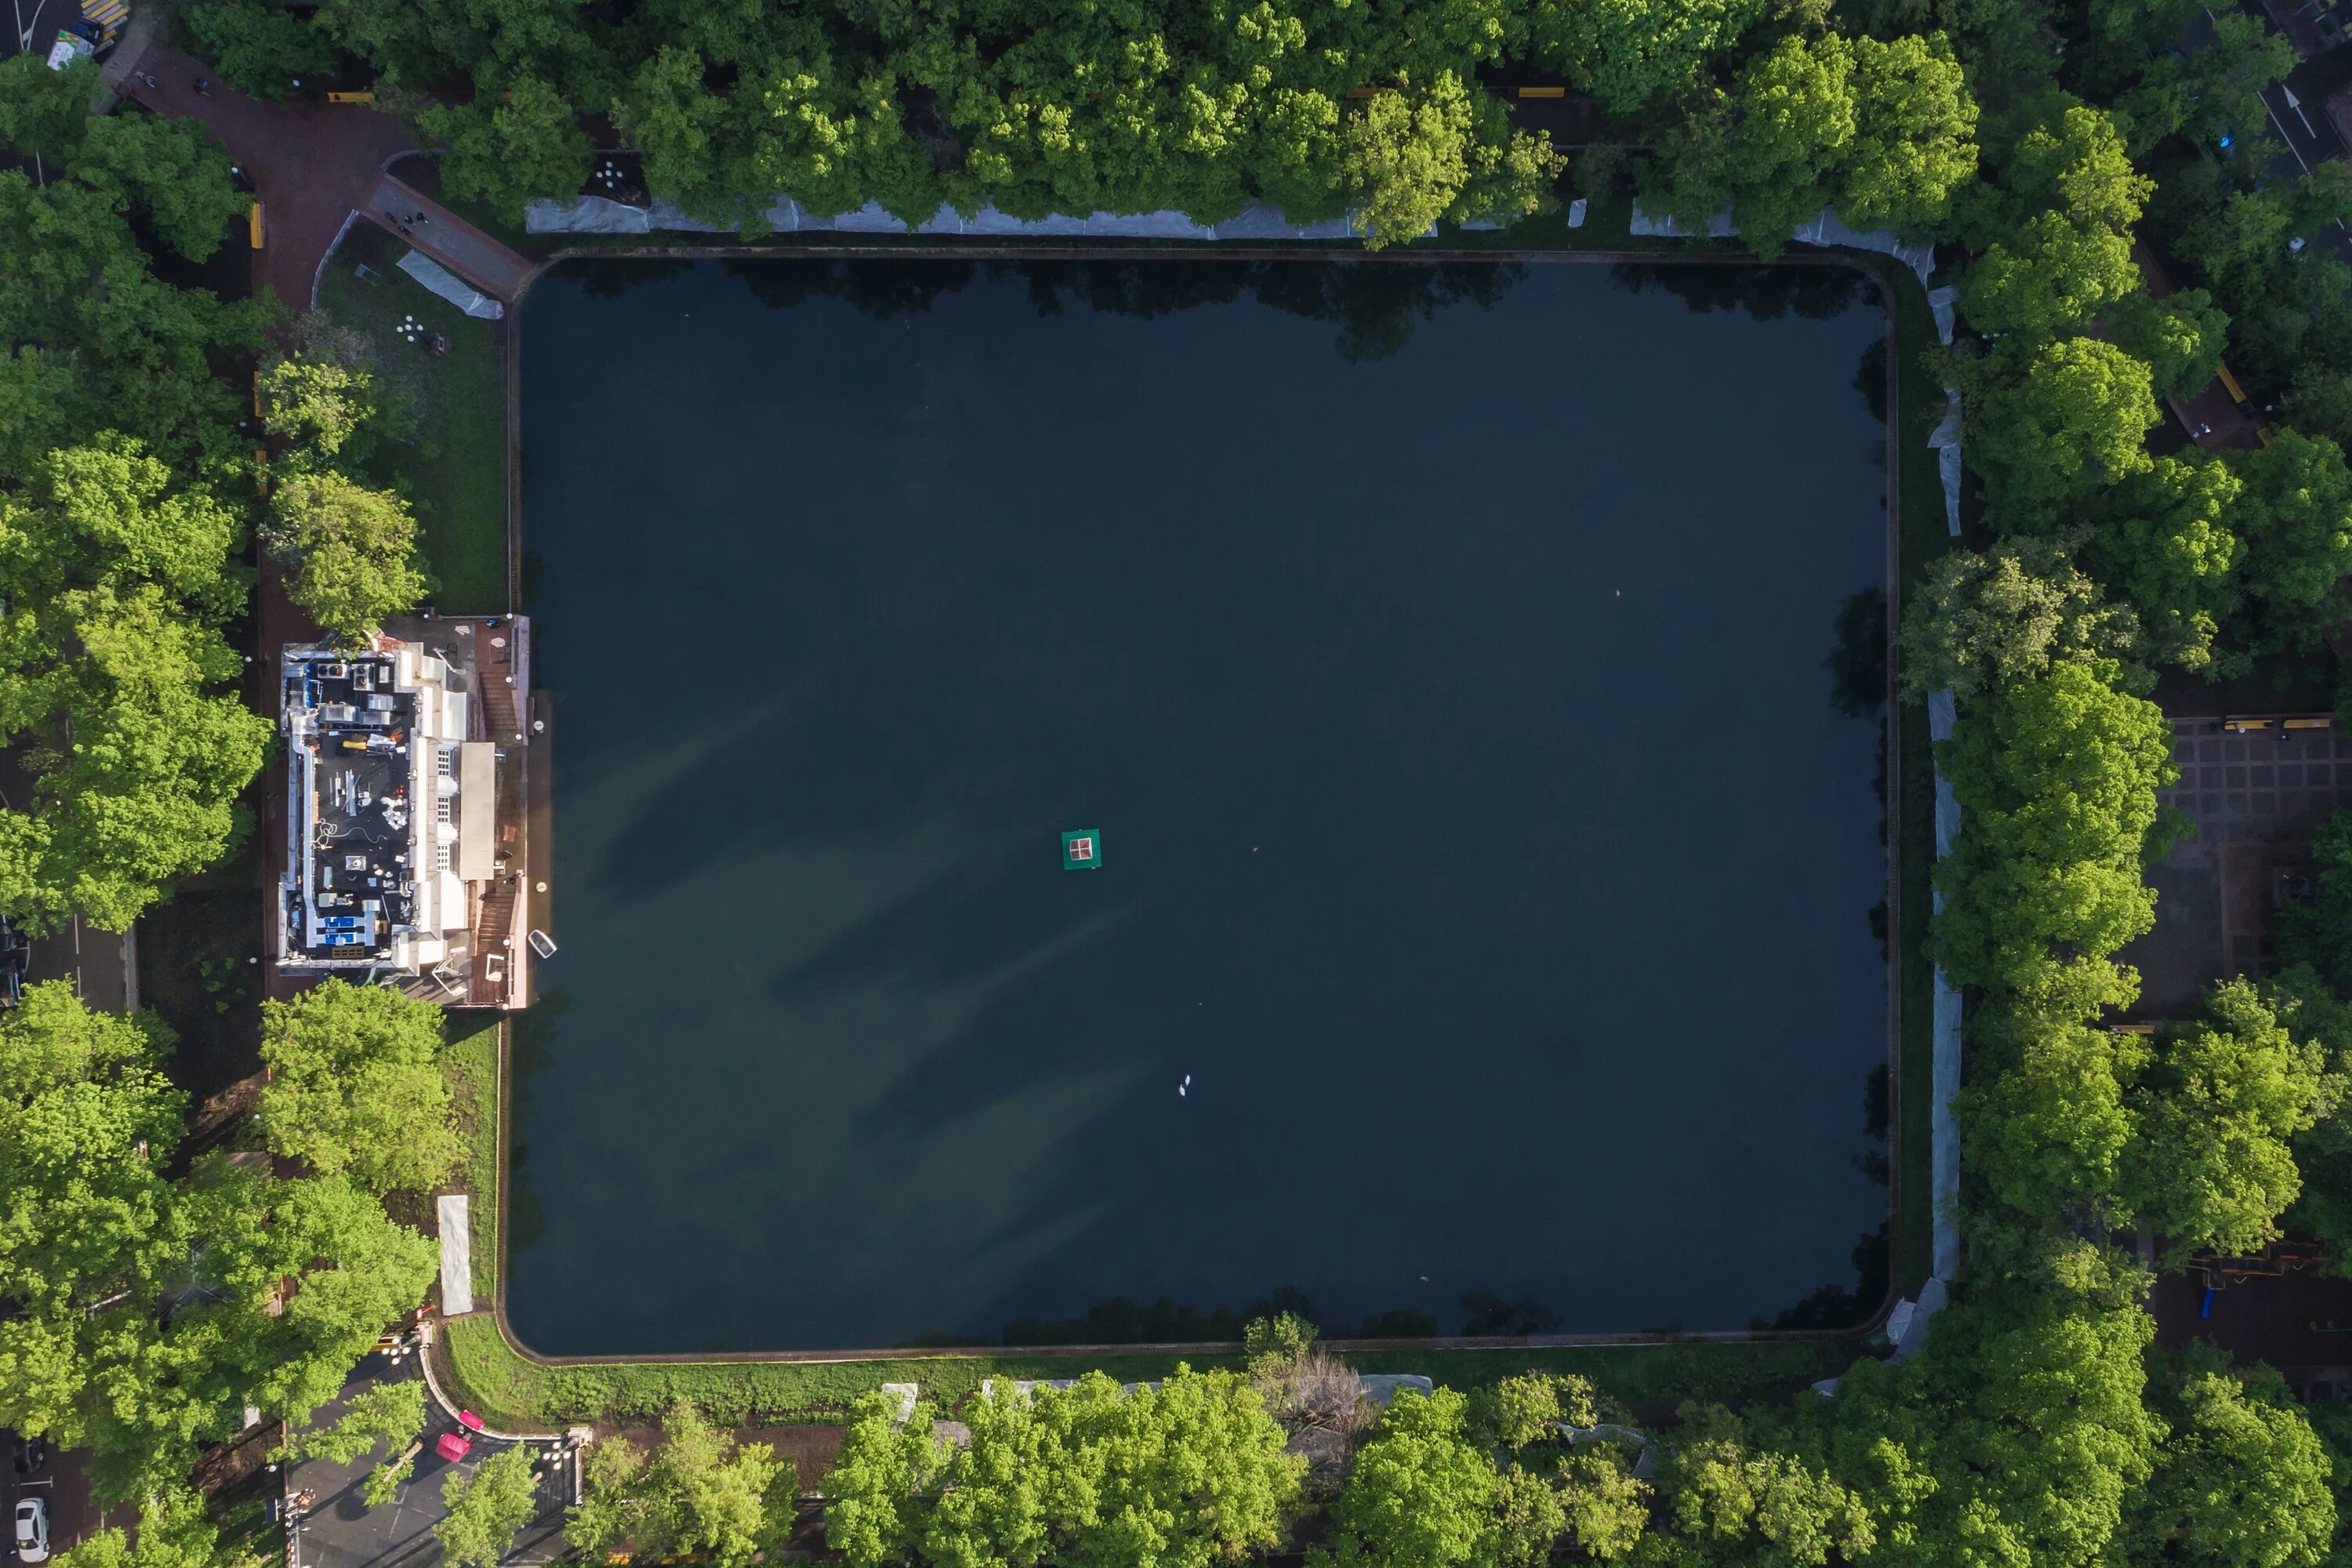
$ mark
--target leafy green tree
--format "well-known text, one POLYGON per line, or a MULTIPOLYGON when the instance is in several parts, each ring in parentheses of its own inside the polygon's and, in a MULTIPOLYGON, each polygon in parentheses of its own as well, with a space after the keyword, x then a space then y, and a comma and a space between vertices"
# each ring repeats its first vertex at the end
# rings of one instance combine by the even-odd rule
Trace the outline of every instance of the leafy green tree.
POLYGON ((96 61, 78 59, 62 71, 48 70, 43 52, 27 48, 0 62, 0 142, 24 154, 62 161, 78 152, 91 121, 89 106, 98 89, 96 61))
POLYGON ((2342 449, 2326 439, 2280 428, 2268 446, 2243 454, 2236 467, 2243 486, 2234 516, 2245 542, 2244 584, 2249 594, 2261 602, 2269 648, 2300 648, 2315 646, 2323 628, 2342 619, 2338 584, 2352 570, 2352 472, 2348 472, 2342 449))
POLYGON ((531 75, 517 76, 507 91, 491 101, 427 109, 417 117, 422 132, 446 143, 450 152, 441 166, 445 188, 458 200, 480 200, 509 218, 520 219, 531 199, 569 199, 587 177, 590 146, 576 112, 550 84, 531 75))
POLYGON ((2147 365, 2109 342, 2077 336, 2042 344, 2029 353, 2003 352, 1959 366, 1970 427, 1966 457, 1985 479, 1989 514, 2003 531, 2047 529, 2069 506, 2150 465, 2143 437, 2158 420, 2147 365))
POLYGON ((2314 1124, 2322 1103, 2324 1057, 2316 1044, 2294 1039, 2251 983, 2233 980, 2216 988, 2207 999, 2204 1019, 2162 1036, 2128 1098, 2137 1133, 2124 1154, 2125 1185, 2140 1223, 2166 1237, 2175 1258, 2208 1247, 2231 1257, 2256 1252, 2280 1234, 2277 1222, 2301 1192, 2292 1142, 2314 1124))
POLYGON ((2216 659, 2212 647, 2219 627, 2239 607, 2244 545, 2231 528, 2243 486, 2227 464, 2189 457, 2156 458, 2150 468, 2122 481, 2104 504, 2089 551, 2103 577, 2140 611, 2150 656, 2195 670, 2231 674, 2237 663, 2216 659))
POLYGON ((1990 1200, 2035 1223, 2054 1217, 2106 1225, 2124 1224, 2130 1211, 2124 1195, 2124 1162, 2137 1123, 2126 1100, 2126 1088, 2145 1064, 2146 1051, 2136 1037, 2116 1035, 2054 1010, 2000 1005, 1980 1009, 1975 1029, 1977 1069, 1956 1101, 1956 1112, 1969 1131, 1971 1165, 1990 1200))
POLYGON ((260 1568, 260 1559, 247 1548, 225 1546, 206 1514, 203 1498, 182 1482, 142 1502, 133 1531, 105 1526, 54 1557, 58 1568, 260 1568))
POLYGON ((1841 217, 1858 229, 1891 228, 1916 233, 1943 224, 1952 193, 1976 177, 1979 155, 1974 138, 1979 110, 1966 86, 1965 74, 1944 34, 1908 36, 1885 42, 1867 37, 1853 38, 1854 138, 1844 160, 1836 202, 1841 217))
POLYGON ((704 1556, 726 1568, 740 1568, 758 1552, 777 1545, 792 1528, 797 1485, 793 1466, 765 1445, 740 1446, 710 1425, 690 1403, 679 1400, 665 1416, 665 1443, 649 1458, 617 1437, 598 1445, 590 1457, 591 1492, 567 1517, 567 1539, 576 1551, 592 1553, 625 1542, 640 1555, 662 1558, 682 1555, 704 1556))
POLYGON ((1550 1561, 1568 1527, 1568 1511, 1560 1492, 1545 1476, 1517 1465, 1504 1465, 1496 1472, 1496 1483, 1497 1542, 1496 1559, 1501 1568, 1539 1568, 1550 1561))
POLYGON ((272 554, 290 566, 287 595, 338 639, 353 642, 373 635, 385 617, 413 609, 432 585, 419 565, 415 521, 404 500, 392 492, 370 489, 331 470, 295 473, 276 485, 262 540, 272 554))
POLYGON ((2327 1561, 2338 1523, 2329 1455, 2277 1373, 2265 1367, 2237 1372, 2219 1352, 2194 1350, 2165 1358, 2153 1383, 2154 1405, 2170 1429, 2150 1484, 2138 1497, 2132 1521, 2136 1562, 2211 1564, 2216 1568, 2315 1568, 2327 1561))
POLYGON ((183 1138, 184 1100, 160 1071, 172 1037, 150 1017, 96 1014, 59 982, 27 990, 26 1005, 0 1020, 0 1211, 13 1217, 0 1232, 0 1287, 17 1310, 0 1323, 0 1421, 67 1447, 89 1447, 93 1489, 105 1502, 152 1496, 183 1482, 200 1448, 240 1430, 247 1404, 298 1421, 333 1395, 383 1328, 420 1300, 438 1265, 435 1245, 389 1220, 377 1202, 338 1180, 278 1182, 207 1156, 180 1183, 163 1174, 183 1138))
POLYGON ((257 1116, 269 1147, 325 1174, 346 1173, 371 1191, 430 1190, 446 1179, 458 1155, 457 1136, 441 1062, 441 1009, 390 988, 329 981, 286 1001, 264 1000, 261 1058, 270 1075, 257 1116))
POLYGON ((1435 1568, 1495 1563, 1501 1545, 1496 1466, 1466 1438, 1467 1403, 1461 1394, 1442 1387, 1428 1396, 1402 1390, 1389 1406, 1343 1490, 1330 1506, 1331 1543, 1308 1554, 1310 1565, 1366 1564, 1372 1568, 1435 1568))
POLYGON ((337 68, 333 42, 301 14, 257 0, 208 0, 187 8, 183 14, 204 46, 204 52, 226 82, 247 95, 273 102, 296 83, 328 79, 337 68))
POLYGON ((1763 0, 1602 0, 1598 5, 1564 0, 1536 0, 1529 13, 1531 38, 1539 60, 1564 69, 1613 116, 1631 116, 1652 100, 1688 85, 1706 61, 1726 51, 1768 12, 1763 0))
POLYGON ((1493 1387, 1472 1397, 1472 1424, 1474 1437, 1487 1440, 1515 1451, 1551 1440, 1560 1424, 1588 1428, 1597 1421, 1595 1393, 1590 1380, 1578 1375, 1531 1372, 1500 1379, 1493 1387))
POLYGON ((350 1399, 333 1426, 308 1431, 289 1430, 286 1447, 290 1455, 302 1458, 321 1458, 346 1466, 381 1445, 388 1452, 362 1484, 365 1502, 374 1507, 392 1501, 408 1471, 413 1447, 419 1443, 426 1420, 422 1380, 383 1380, 373 1383, 350 1399))
POLYGON ((2169 135, 2183 134, 2208 145, 2226 133, 2243 138, 2256 133, 2268 118, 2260 93, 2292 70, 2297 59, 2292 44, 2256 16, 2230 12, 2213 17, 2210 39, 2199 48, 2157 55, 2135 86, 2117 99, 2116 110, 2129 128, 2132 150, 2143 155, 2169 135))
POLYGON ((933 1412, 928 1405, 919 1405, 908 1420, 899 1425, 892 1400, 878 1393, 861 1396, 853 1405, 838 1459, 826 1478, 826 1544, 859 1568, 915 1562, 930 1510, 935 1507, 948 1470, 951 1448, 933 1432, 933 1412))
POLYGON ((2274 943, 2284 964, 2305 966, 2339 994, 2352 994, 2352 812, 2337 810, 2314 832, 2311 848, 2315 869, 2310 894, 2290 900, 2273 916, 2274 943))
POLYGON ((2077 330, 2108 306, 2127 297, 2140 284, 2128 234, 2079 222, 2054 210, 2035 215, 2003 238, 1993 242, 1962 272, 1960 307, 1969 322, 1981 331, 2043 341, 2077 330))
POLYGON ((1039 1388, 1032 1397, 1005 1387, 965 1408, 971 1445, 947 1451, 934 1436, 927 1407, 900 1429, 879 1400, 860 1404, 828 1484, 827 1541, 852 1563, 1005 1562, 1084 1568, 1195 1568, 1277 1546, 1297 1492, 1302 1464, 1285 1451, 1285 1437, 1248 1384, 1223 1372, 1199 1375, 1181 1366, 1159 1386, 1125 1391, 1097 1372, 1066 1389, 1039 1388))
POLYGON ((1659 1474, 1668 1525, 1674 1532, 1711 1555, 1720 1553, 1740 1562, 1798 1568, 1821 1568, 1834 1555, 1843 1563, 1868 1554, 1875 1542, 1875 1524, 1860 1499, 1824 1472, 1813 1470, 1790 1455, 1756 1449, 1738 1418, 1723 1408, 1685 1406, 1681 1434, 1659 1474))
POLYGON ((379 412, 374 378, 365 370, 324 359, 296 355, 274 358, 260 373, 257 391, 267 433, 283 439, 306 458, 335 459, 379 412))
POLYGON ((232 223, 243 222, 249 200, 231 184, 227 153, 200 121, 126 111, 91 121, 72 165, 77 176, 144 218, 153 234, 176 253, 193 261, 205 261, 215 253, 232 223))
POLYGON ((456 1568, 495 1568, 516 1536, 537 1515, 538 1504, 530 1450, 519 1445, 500 1448, 472 1471, 452 1470, 444 1482, 445 1517, 432 1531, 446 1560, 456 1568))
POLYGON ((1639 1545, 1650 1522, 1654 1490, 1648 1483, 1634 1477, 1612 1447, 1597 1450, 1586 1445, 1559 1461, 1559 1492, 1570 1542, 1586 1555, 1602 1563, 1626 1557, 1639 1545))
POLYGON ((1548 138, 1515 134, 1497 147, 1477 134, 1480 110, 1492 110, 1491 100, 1472 93, 1453 72, 1444 72, 1421 90, 1402 80, 1394 90, 1374 93, 1346 123, 1342 131, 1344 176, 1358 205, 1354 220, 1370 249, 1418 237, 1443 216, 1458 220, 1536 211, 1566 161, 1551 151, 1548 138))
POLYGON ((2166 844, 2153 792, 2174 777, 2170 726, 2156 705, 2114 689, 2111 667, 2058 662, 2043 673, 1979 693, 1938 754, 1962 809, 1962 823, 1949 856, 1936 868, 1935 883, 1947 900, 1934 925, 1933 949, 1955 982, 2056 1005, 2120 1005, 2136 992, 2136 977, 2106 959, 2153 924, 2153 896, 2140 879, 2143 865, 2166 844))
POLYGON ((2067 541, 2021 537, 2001 541, 1983 553, 1955 550, 1935 559, 1906 607, 1901 630, 1900 683, 1906 700, 1919 701, 1935 689, 1950 689, 1962 705, 1991 687, 2042 674, 2056 664, 2119 661, 2134 653, 2140 633, 2128 607, 2103 602, 2096 584, 2076 567, 2067 541))
POLYGON ((1853 55, 1846 41, 1832 34, 1812 43, 1792 35, 1750 60, 1710 113, 1690 119, 1661 138, 1649 194, 1677 219, 1697 227, 1727 203, 1745 238, 1768 258, 1778 255, 1797 226, 1819 214, 1832 195, 1832 174, 1856 137, 1857 108, 1853 89, 1853 55))
POLYGON ((2213 305, 2210 292, 2201 289, 2184 289, 2158 301, 2143 288, 2128 292, 2104 310, 2101 320, 2105 334, 2126 352, 2149 363, 2153 391, 2160 397, 2189 396, 2212 383, 2221 363, 2229 321, 2227 315, 2213 305))

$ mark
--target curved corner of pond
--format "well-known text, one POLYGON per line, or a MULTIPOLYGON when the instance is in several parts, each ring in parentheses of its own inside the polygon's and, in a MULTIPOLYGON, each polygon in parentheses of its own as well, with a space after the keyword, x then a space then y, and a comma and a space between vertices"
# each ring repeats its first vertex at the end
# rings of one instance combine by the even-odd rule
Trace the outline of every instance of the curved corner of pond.
POLYGON ((1844 1301, 1852 1321, 1885 1292, 1887 847, 1877 786, 1883 710, 1839 684, 1887 570, 1886 428, 1868 390, 1887 328, 1877 297, 1845 268, 1166 258, 1010 263, 907 258, 571 264, 535 285, 520 325, 526 578, 538 679, 562 710, 552 773, 554 932, 562 943, 516 1035, 507 1310, 520 1339, 549 1356, 1229 1339, 1265 1303, 1296 1306, 1336 1336, 1743 1329, 1844 1301))

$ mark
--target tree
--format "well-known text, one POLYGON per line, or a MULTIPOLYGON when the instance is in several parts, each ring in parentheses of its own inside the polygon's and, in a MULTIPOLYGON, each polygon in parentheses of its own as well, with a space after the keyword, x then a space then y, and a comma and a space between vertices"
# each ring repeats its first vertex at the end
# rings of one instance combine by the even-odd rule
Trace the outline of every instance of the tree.
POLYGON ((2141 880, 2142 866, 2165 845, 2153 791, 2173 778, 2171 727, 2156 705, 2114 689, 2112 667, 2060 662, 2042 674, 1979 694, 1938 756, 1963 811, 1960 829, 1934 879, 1947 903, 1934 922, 1933 949, 1955 982, 2055 1005, 2122 1005, 2136 991, 2136 979, 2105 960, 2153 924, 2153 897, 2141 880))
POLYGON ((1863 231, 1885 226, 1906 233, 1933 228, 1944 221, 1952 192, 1974 179, 1979 156, 1974 139, 1979 110, 1967 89, 1964 72, 1943 33, 1908 36, 1885 42, 1864 36, 1853 39, 1855 131, 1835 200, 1841 217, 1863 231))
POLYGON ((2315 872, 2310 893, 2290 900, 2273 915, 2275 946, 2284 965, 2307 965, 2316 977, 2339 994, 2352 994, 2352 812, 2338 810, 2315 831, 2311 846, 2315 872))
POLYGON ((296 451, 310 460, 336 458, 377 413, 374 378, 365 370, 328 360, 298 355, 276 357, 261 371, 257 390, 267 433, 288 442, 296 451))
POLYGON ((1579 85, 1589 89, 1611 115, 1630 116, 1652 100, 1687 85, 1707 60, 1727 50, 1768 11, 1761 0, 1606 0, 1600 4, 1580 4, 1566 0, 1536 0, 1530 13, 1529 28, 1538 60, 1565 69, 1579 85))
POLYGON ((2105 335, 2130 354, 2149 363, 2153 391, 2160 397, 2187 396, 2203 389, 2214 380, 2222 359, 2230 318, 2213 304, 2211 295, 2202 289, 2181 289, 2158 301, 2142 287, 2127 293, 2105 309, 2101 318, 2105 335))
POLYGON ((2240 572, 2245 547, 2231 528, 2243 486, 2226 464, 2190 457, 2165 457, 2119 484, 2103 506, 2090 552, 2104 578, 2141 612, 2152 656, 2193 670, 2231 673, 2239 661, 2223 660, 2217 670, 2212 646, 2221 624, 2235 611, 2241 600, 2240 572))
POLYGON ((1905 609, 1901 635, 1900 684, 1906 700, 1921 701, 1932 691, 1948 688, 1962 705, 1993 686, 2042 674, 2056 664, 2119 661, 2136 650, 2137 625, 2128 607, 2103 603, 2096 584, 2073 564, 2073 551, 2063 540, 2011 538, 1981 553, 1955 550, 1935 559, 1905 609))
POLYGON ((1442 1388, 1427 1395, 1400 1391, 1360 1456, 1352 1477, 1329 1509, 1331 1546, 1309 1552, 1310 1565, 1366 1564, 1370 1568, 1435 1568, 1495 1562, 1499 1548, 1498 1485, 1494 1463, 1465 1438, 1466 1400, 1452 1390, 1442 1388))
POLYGON ((272 1076, 262 1095, 257 1117, 271 1149, 326 1174, 347 1173, 372 1192, 433 1189, 444 1181, 458 1157, 458 1141, 440 1059, 442 1020, 440 1008, 392 989, 330 980, 287 1001, 264 1000, 261 1058, 272 1076))
POLYGON ((2262 603, 2269 647, 2275 649, 2314 647, 2323 628, 2341 618, 2337 585, 2352 569, 2352 479, 2340 447, 2325 439, 2281 428, 2267 446, 2242 455, 2236 468, 2244 487, 2235 516, 2246 542, 2244 581, 2248 593, 2262 603))
POLYGON ((1861 1500, 1825 1473, 1814 1470, 1790 1455, 1754 1449, 1738 1418, 1720 1407, 1684 1406, 1682 1436, 1660 1472, 1669 1525, 1677 1535, 1714 1552, 1737 1552, 1737 1561, 1790 1568, 1822 1568, 1833 1554, 1848 1562, 1868 1553, 1876 1540, 1874 1524, 1861 1500))
POLYGON ((592 1553, 625 1542, 646 1557, 704 1556, 726 1568, 739 1568, 757 1552, 778 1544, 792 1528, 797 1483, 793 1467, 765 1445, 741 1446, 711 1426, 689 1402, 678 1401, 665 1416, 666 1441, 650 1459, 622 1438, 598 1444, 589 1460, 590 1494, 568 1514, 567 1540, 576 1551, 592 1553))
POLYGON ((183 1482, 144 1501, 132 1533, 108 1526, 56 1555, 57 1568, 260 1568, 260 1560, 246 1548, 224 1549, 217 1529, 206 1518, 204 1499, 183 1482))
POLYGON ((59 72, 47 69, 45 54, 26 48, 0 62, 0 142, 22 153, 62 162, 78 151, 90 121, 89 107, 97 89, 97 62, 79 58, 59 72))
POLYGON ((1536 210, 1565 161, 1551 151, 1548 139, 1515 134, 1496 147, 1477 135, 1479 110, 1494 109, 1482 93, 1477 101, 1450 70, 1417 91, 1408 79, 1368 98, 1342 130, 1344 176, 1357 206, 1353 221, 1370 249, 1419 237, 1443 216, 1461 220, 1508 213, 1517 216, 1536 210))
POLYGON ((1589 1557, 1606 1563, 1626 1556, 1639 1544, 1651 1520, 1653 1488, 1633 1475, 1612 1447, 1600 1450, 1583 1445, 1559 1462, 1559 1490, 1570 1542, 1589 1557))
POLYGON ((227 558, 243 532, 237 517, 205 489, 181 485, 136 442, 109 433, 44 458, 15 494, 0 495, 0 593, 15 611, 12 635, 0 648, 0 739, 17 746, 32 784, 27 795, 0 808, 0 906, 37 929, 77 909, 101 929, 122 930, 181 875, 216 860, 247 827, 236 797, 258 769, 273 724, 246 709, 232 689, 245 665, 216 627, 242 605, 249 577, 227 558))
POLYGON ((1568 1514, 1562 1496, 1545 1477, 1516 1464, 1499 1467, 1496 1479, 1497 1543, 1496 1560, 1501 1568, 1541 1568, 1549 1562, 1568 1526, 1568 1514))
POLYGON ((2130 144, 2136 153, 2146 153, 2168 136, 2181 134, 2209 145, 2226 134, 2243 138, 2254 133, 2268 118, 2260 94, 2293 68, 2297 59, 2293 45, 2257 17, 2231 13, 2213 17, 2210 39, 2201 47, 2161 54, 2151 59, 2137 83, 2118 98, 2116 110, 2130 129, 2130 144))
POLYGON ((1471 1409, 1475 1435, 1515 1451, 1551 1440, 1561 1424, 1588 1428, 1597 1420, 1594 1392, 1591 1381, 1578 1375, 1531 1372, 1500 1379, 1491 1389, 1473 1397, 1471 1409))
POLYGON ((349 642, 373 636, 384 617, 412 609, 432 585, 417 564, 416 523, 404 500, 391 492, 369 489, 332 471, 297 472, 277 485, 262 539, 274 556, 292 566, 286 593, 332 636, 349 642))
POLYGON ((2003 531, 2047 529, 2066 508, 2150 464, 2142 438, 2158 420, 2147 366, 2109 342, 2076 336, 2046 343, 2029 353, 2003 353, 1960 365, 1969 419, 1969 461, 1985 478, 1988 512, 2003 531))
POLYGON ((231 224, 245 219, 249 200, 231 184, 227 153, 200 121, 126 111, 91 121, 72 166, 77 176, 143 217, 155 236, 178 254, 193 261, 205 261, 215 252, 231 224))
POLYGON ((2007 237, 1990 244, 1962 273, 1960 307, 1969 322, 1980 331, 2041 342, 2077 330, 2101 310, 2141 285, 2127 234, 2078 223, 2067 215, 2053 211, 2034 215, 2007 237))
POLYGON ((914 1562, 930 1510, 935 1506, 948 1468, 950 1448, 933 1433, 933 1412, 920 1404, 903 1425, 896 1421, 894 1403, 877 1392, 862 1396, 854 1404, 837 1461, 826 1479, 826 1538, 828 1546, 858 1568, 914 1562))
POLYGON ((2314 1568, 2326 1561, 2338 1524, 2330 1457, 2277 1373, 2267 1368, 2231 1369, 2220 1352, 2194 1349, 2166 1357, 2154 1382, 2155 1404, 2170 1428, 2153 1478, 2133 1510, 2134 1561, 2210 1564, 2217 1568, 2314 1568))
POLYGON ((457 200, 481 200, 509 219, 520 219, 531 199, 567 199, 578 190, 587 175, 590 144, 576 112, 551 85, 534 76, 522 75, 494 103, 480 100, 460 107, 435 106, 417 116, 421 132, 448 144, 449 154, 441 166, 445 189, 457 200))
POLYGON ((2125 1224, 2130 1212, 2123 1193, 2123 1163, 2137 1131, 2136 1118, 2126 1103, 2125 1087, 2145 1064, 2145 1049, 2135 1037, 2119 1036, 2058 1011, 2009 1006, 1980 1009, 1975 1029, 1981 1065, 1955 1102, 1956 1112, 1969 1132, 1972 1169, 1991 1200, 2032 1223, 2056 1218, 2109 1226, 2125 1224))
POLYGON ((444 1482, 445 1518, 432 1531, 446 1559, 456 1568, 495 1568, 516 1535, 537 1515, 538 1503, 530 1450, 517 1444, 499 1450, 471 1472, 453 1470, 444 1482))
POLYGON ((2280 1234, 2276 1222, 2301 1192, 2292 1142, 2314 1124, 2322 1102, 2324 1056, 2315 1045, 2293 1038, 2251 983, 2232 980, 2208 996, 2204 1019, 2162 1036, 2128 1098, 2137 1131, 2124 1155, 2125 1186, 2141 1224, 2167 1237, 2173 1258, 2209 1247, 2229 1257, 2256 1253, 2280 1234))
POLYGON ((184 14, 224 80, 250 96, 274 101, 294 84, 330 78, 337 66, 334 44, 305 17, 288 9, 253 0, 210 0, 190 6, 184 14))
POLYGON ((288 1433, 288 1453, 301 1458, 320 1458, 346 1466, 381 1445, 388 1455, 371 1473, 363 1487, 364 1500, 373 1507, 392 1501, 408 1470, 413 1449, 424 1431, 426 1419, 422 1380, 385 1380, 373 1383, 349 1400, 335 1425, 323 1429, 288 1433))

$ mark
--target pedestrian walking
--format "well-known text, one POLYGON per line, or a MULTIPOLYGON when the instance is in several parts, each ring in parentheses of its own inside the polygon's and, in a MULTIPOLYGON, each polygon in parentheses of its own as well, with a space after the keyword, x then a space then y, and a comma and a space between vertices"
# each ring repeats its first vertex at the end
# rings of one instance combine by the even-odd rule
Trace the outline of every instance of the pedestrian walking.
POLYGON ((194 88, 195 92, 200 96, 210 97, 210 85, 209 79, 200 77, 194 79, 194 88))
POLYGON ((143 73, 139 77, 143 85, 151 90, 160 90, 160 84, 158 80, 152 74, 143 73))

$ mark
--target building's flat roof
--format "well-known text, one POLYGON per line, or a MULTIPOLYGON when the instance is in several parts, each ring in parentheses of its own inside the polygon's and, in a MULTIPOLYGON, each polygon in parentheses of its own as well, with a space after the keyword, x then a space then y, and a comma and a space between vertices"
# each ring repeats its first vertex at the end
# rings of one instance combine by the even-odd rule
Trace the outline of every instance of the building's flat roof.
POLYGON ((296 815, 309 823, 307 888, 288 889, 289 956, 318 962, 363 961, 389 954, 394 928, 411 924, 415 906, 413 747, 417 718, 415 695, 395 690, 395 661, 389 656, 346 657, 315 654, 289 658, 284 669, 296 815))

